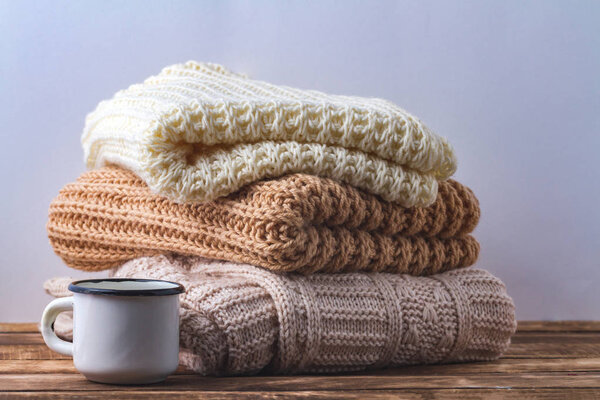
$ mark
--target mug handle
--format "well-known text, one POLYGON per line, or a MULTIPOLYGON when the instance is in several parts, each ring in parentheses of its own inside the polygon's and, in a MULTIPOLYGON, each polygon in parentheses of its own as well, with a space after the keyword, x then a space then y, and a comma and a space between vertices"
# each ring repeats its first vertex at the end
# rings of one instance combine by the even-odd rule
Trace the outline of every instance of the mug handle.
POLYGON ((73 296, 70 297, 58 298, 50 302, 45 309, 42 316, 41 325, 41 331, 45 342, 50 349, 61 354, 71 356, 73 355, 73 343, 65 341, 57 337, 53 329, 53 325, 58 315, 62 312, 73 310, 73 296))

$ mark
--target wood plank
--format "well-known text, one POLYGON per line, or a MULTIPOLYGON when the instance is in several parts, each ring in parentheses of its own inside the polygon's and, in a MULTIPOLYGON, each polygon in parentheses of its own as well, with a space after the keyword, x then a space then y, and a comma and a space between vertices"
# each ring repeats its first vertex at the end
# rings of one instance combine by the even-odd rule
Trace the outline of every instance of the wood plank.
MULTIPOLYGON (((0 374, 35 374, 58 373, 67 373, 80 374, 75 368, 71 359, 65 359, 63 360, 5 360, 0 362, 0 374)), ((183 366, 179 366, 175 374, 195 374, 194 372, 183 366)), ((589 363, 586 368, 584 363, 580 365, 581 371, 591 371, 594 364, 589 363)))
POLYGON ((511 340, 511 345, 503 357, 508 358, 572 358, 595 357, 600 356, 600 333, 589 332, 583 333, 561 332, 529 332, 527 333, 517 333, 511 340))
POLYGON ((571 343, 600 344, 600 333, 592 332, 518 332, 511 339, 511 343, 571 343))
POLYGON ((71 359, 66 360, 6 360, 0 361, 0 374, 34 374, 57 373, 79 373, 75 368, 71 359))
POLYGON ((40 344, 45 345, 42 335, 39 333, 29 333, 14 332, 10 333, 0 333, 0 345, 7 345, 30 344, 40 344))
MULTIPOLYGON (((542 358, 546 359, 553 358, 600 358, 600 334, 583 333, 528 333, 526 334, 518 334, 513 337, 511 345, 504 357, 509 358, 542 358)), ((49 360, 68 359, 70 358, 51 351, 43 342, 41 335, 32 333, 22 334, 5 333, 0 336, 0 352, 0 360, 49 360)))
POLYGON ((49 349, 46 345, 36 344, 27 344, 25 345, 6 345, 0 346, 0 360, 48 360, 71 359, 70 357, 59 354, 49 349))
POLYGON ((585 358, 589 357, 593 358, 600 357, 600 345, 596 344, 558 343, 545 343, 516 343, 512 344, 504 355, 503 358, 585 358))
MULTIPOLYGON (((386 369, 370 372, 374 375, 450 375, 482 373, 499 373, 550 372, 600 372, 600 358, 576 358, 574 359, 501 359, 497 361, 473 363, 417 366, 392 369, 386 369)), ((74 367, 72 361, 68 360, 7 360, 0 363, 0 373, 26 374, 49 373, 78 373, 74 367)), ((195 374, 181 365, 175 374, 195 374)))
POLYGON ((500 389, 450 389, 428 390, 378 391, 336 391, 268 392, 194 391, 169 391, 147 390, 132 392, 106 391, 80 392, 0 392, 0 399, 28 398, 45 399, 118 399, 145 400, 149 398, 156 399, 173 399, 177 400, 194 399, 227 400, 236 399, 240 400, 261 398, 268 399, 347 399, 351 400, 368 398, 377 400, 396 399, 400 398, 409 400, 442 399, 466 400, 475 399, 536 399, 595 398, 600 397, 600 391, 595 389, 581 388, 520 389, 508 388, 500 389))
MULTIPOLYGON (((551 331, 574 332, 581 331, 596 332, 600 332, 600 321, 518 321, 518 331, 522 332, 535 331, 551 331)), ((37 323, 0 323, 0 332, 38 332, 37 323)))
MULTIPOLYGON (((590 332, 531 332, 517 333, 512 339, 512 344, 505 356, 509 358, 567 358, 596 357, 600 356, 600 333, 590 332)), ((57 354, 48 349, 39 333, 1 333, 0 338, 0 360, 5 359, 15 360, 20 359, 64 359, 65 357, 57 354)))
MULTIPOLYGON (((528 342, 520 343, 518 341, 510 346, 503 358, 514 359, 532 359, 536 358, 547 359, 563 358, 567 359, 582 358, 596 358, 600 357, 600 343, 547 343, 543 342, 533 343, 528 342)), ((33 344, 29 345, 0 345, 0 360, 53 360, 70 359, 70 357, 64 356, 54 352, 48 348, 45 344, 33 344)))
POLYGON ((0 323, 0 332, 27 332, 31 333, 35 332, 39 332, 39 330, 36 323, 0 323))
MULTIPOLYGON (((469 388, 492 389, 503 388, 587 388, 600 389, 600 373, 595 372, 563 373, 545 373, 507 374, 500 373, 492 374, 429 376, 413 376, 400 374, 391 376, 383 375, 304 376, 290 376, 226 377, 218 378, 189 375, 176 375, 169 377, 167 381, 152 386, 152 389, 170 391, 202 390, 215 391, 280 391, 329 390, 395 390, 404 389, 469 388)), ((126 386, 106 385, 87 381, 84 377, 77 374, 1 374, 0 379, 0 388, 5 391, 92 391, 97 390, 132 391, 138 390, 140 386, 126 386)))
POLYGON ((403 376, 412 375, 416 376, 425 375, 468 375, 486 373, 496 373, 517 374, 531 372, 600 372, 600 358, 574 358, 572 359, 502 359, 490 362, 482 362, 454 364, 428 365, 386 369, 370 372, 373 375, 388 375, 403 376))
POLYGON ((398 395, 405 399, 424 399, 419 393, 395 392, 386 392, 360 391, 356 392, 334 391, 273 392, 243 392, 201 391, 168 392, 160 391, 142 391, 133 393, 129 392, 100 391, 98 392, 49 392, 45 393, 33 392, 18 392, 0 393, 0 399, 15 399, 24 398, 47 399, 126 399, 134 400, 159 399, 173 399, 177 400, 198 399, 220 400, 273 399, 337 399, 359 400, 367 398, 377 400, 398 399, 398 395))
MULTIPOLYGON (((400 375, 404 376, 411 375, 468 375, 482 373, 515 373, 538 372, 600 372, 600 358, 578 358, 576 359, 502 359, 494 362, 417 366, 392 369, 386 369, 370 372, 369 375, 400 375)), ((0 374, 36 374, 59 373, 78 373, 74 367, 71 359, 66 360, 8 360, 0 362, 0 374)), ((195 373, 180 365, 176 373, 182 375, 195 373)))
POLYGON ((600 321, 519 321, 517 330, 520 332, 539 331, 543 331, 547 332, 551 331, 572 332, 600 332, 600 321))

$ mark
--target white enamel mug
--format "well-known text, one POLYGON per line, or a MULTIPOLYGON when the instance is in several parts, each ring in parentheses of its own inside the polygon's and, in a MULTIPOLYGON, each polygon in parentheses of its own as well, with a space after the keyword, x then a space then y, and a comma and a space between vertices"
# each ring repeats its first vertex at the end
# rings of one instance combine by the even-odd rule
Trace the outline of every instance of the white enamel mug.
POLYGON ((146 384, 162 381, 175 371, 178 365, 179 343, 179 294, 184 292, 183 286, 174 282, 144 279, 128 279, 113 278, 103 279, 80 280, 69 284, 69 290, 75 294, 71 297, 56 299, 49 303, 43 314, 41 324, 42 335, 49 348, 59 353, 72 356, 75 367, 91 381, 118 384, 146 384), (52 326, 59 313, 73 309, 73 343, 57 338, 52 326))

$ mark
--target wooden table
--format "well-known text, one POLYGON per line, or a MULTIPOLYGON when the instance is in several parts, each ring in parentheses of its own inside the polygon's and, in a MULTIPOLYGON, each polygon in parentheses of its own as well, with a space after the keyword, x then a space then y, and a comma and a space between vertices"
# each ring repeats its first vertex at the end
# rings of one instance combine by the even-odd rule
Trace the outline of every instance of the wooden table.
POLYGON ((211 378, 197 376, 182 368, 164 383, 147 386, 120 386, 92 383, 76 372, 70 359, 53 352, 46 347, 34 324, 0 324, 0 398, 94 398, 119 399, 169 398, 188 399, 193 398, 232 399, 293 397, 297 398, 318 397, 331 399, 398 398, 416 399, 447 398, 525 398, 530 397, 575 398, 600 398, 600 322, 521 322, 509 352, 497 362, 410 367, 339 376, 274 376, 211 378))

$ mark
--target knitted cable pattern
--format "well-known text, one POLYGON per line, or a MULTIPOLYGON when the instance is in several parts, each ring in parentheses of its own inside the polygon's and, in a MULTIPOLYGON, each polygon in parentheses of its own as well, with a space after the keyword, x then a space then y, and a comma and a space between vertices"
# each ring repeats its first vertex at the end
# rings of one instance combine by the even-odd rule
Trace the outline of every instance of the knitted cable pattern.
MULTIPOLYGON (((187 289, 181 297, 180 343, 182 364, 203 375, 253 374, 262 371, 279 374, 343 372, 406 365, 491 360, 500 356, 507 348, 516 327, 513 303, 502 282, 485 271, 473 269, 456 270, 429 277, 414 277, 406 275, 379 273, 319 274, 308 275, 279 274, 248 265, 214 261, 193 257, 160 256, 130 261, 115 271, 114 276, 162 279, 181 282, 187 289)), ((60 334, 69 335, 69 321, 62 319, 54 325, 60 334)), ((46 289, 53 295, 64 295, 59 287, 55 294, 49 284, 46 289)))
POLYGON ((444 138, 436 135, 417 119, 393 104, 384 100, 333 95, 273 85, 233 73, 218 65, 190 62, 164 68, 161 73, 116 94, 113 99, 102 102, 86 119, 82 142, 88 167, 97 168, 112 162, 130 169, 143 179, 153 191, 178 202, 206 201, 230 194, 247 184, 266 178, 299 172, 333 178, 356 186, 408 207, 429 205, 436 199, 438 180, 449 178, 456 169, 456 159, 452 148, 444 138))
POLYGON ((86 270, 102 270, 119 265, 130 259, 169 252, 242 262, 280 271, 318 272, 336 272, 365 270, 427 275, 474 264, 478 255, 480 244, 469 234, 477 224, 480 212, 477 199, 468 188, 453 180, 441 182, 436 202, 428 208, 406 208, 345 184, 329 179, 300 174, 254 183, 231 195, 211 202, 178 204, 153 193, 141 179, 131 172, 117 167, 107 167, 85 173, 74 183, 67 185, 50 205, 47 231, 54 250, 71 267, 86 270))

